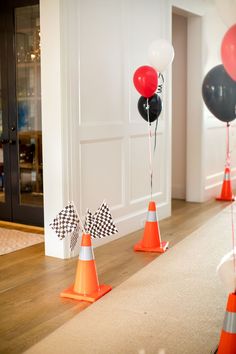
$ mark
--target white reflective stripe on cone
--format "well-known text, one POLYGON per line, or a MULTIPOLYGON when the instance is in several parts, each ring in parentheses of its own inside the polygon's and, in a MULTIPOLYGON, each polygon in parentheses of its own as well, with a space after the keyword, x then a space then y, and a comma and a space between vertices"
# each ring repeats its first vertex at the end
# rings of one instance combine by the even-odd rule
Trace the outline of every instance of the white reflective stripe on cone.
POLYGON ((226 181, 230 180, 230 177, 229 173, 226 173, 224 177, 224 180, 228 180, 226 181))
POLYGON ((226 312, 225 315, 223 327, 223 330, 228 333, 235 334, 236 334, 236 313, 232 312, 226 312))
POLYGON ((157 220, 157 218, 156 211, 148 211, 147 217, 147 221, 150 222, 156 222, 157 220))
POLYGON ((94 255, 92 246, 81 246, 80 248, 79 259, 82 260, 88 261, 90 260, 94 260, 94 255))

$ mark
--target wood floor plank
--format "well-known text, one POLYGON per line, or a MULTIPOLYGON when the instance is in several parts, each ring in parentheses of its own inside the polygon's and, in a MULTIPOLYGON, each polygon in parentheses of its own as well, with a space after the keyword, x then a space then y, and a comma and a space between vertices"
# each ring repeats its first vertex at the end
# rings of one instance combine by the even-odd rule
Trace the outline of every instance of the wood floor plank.
MULTIPOLYGON (((44 256, 44 249, 43 244, 38 244, 0 257, 0 311, 1 315, 0 328, 0 354, 19 354, 50 333, 84 309, 90 305, 85 302, 78 302, 73 300, 60 298, 59 293, 74 282, 77 259, 63 260, 44 256)), ((95 249, 95 256, 100 284, 106 283, 116 287, 160 255, 153 253, 133 253, 133 246, 143 235, 141 230, 111 242, 95 249)), ((173 213, 171 217, 161 221, 160 226, 162 239, 170 241, 170 247, 172 247, 198 228, 210 218, 218 213, 230 203, 211 201, 203 204, 195 203, 187 203, 183 201, 173 201, 173 213)))

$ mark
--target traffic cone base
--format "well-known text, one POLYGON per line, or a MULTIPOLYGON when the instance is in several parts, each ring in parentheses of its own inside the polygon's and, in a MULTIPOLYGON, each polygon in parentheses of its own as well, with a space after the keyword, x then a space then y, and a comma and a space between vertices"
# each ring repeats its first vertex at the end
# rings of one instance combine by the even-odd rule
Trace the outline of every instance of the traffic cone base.
POLYGON ((134 249, 136 251, 152 252, 159 253, 164 253, 167 249, 169 245, 169 242, 162 241, 159 247, 148 247, 143 246, 142 241, 138 242, 140 243, 135 244, 134 249))
POLYGON ((222 336, 220 344, 220 348, 218 348, 218 354, 236 354, 235 339, 235 334, 232 334, 225 332, 223 329, 221 335, 222 336), (222 348, 224 349, 221 349, 222 348))
POLYGON ((233 195, 228 198, 229 197, 221 197, 223 196, 216 197, 216 200, 219 201, 235 201, 235 196, 233 195))
POLYGON ((108 285, 100 285, 97 290, 90 294, 81 294, 74 291, 74 285, 72 285, 72 286, 65 290, 59 295, 62 297, 69 298, 77 300, 92 302, 94 302, 100 298, 111 290, 112 290, 112 287, 108 285))

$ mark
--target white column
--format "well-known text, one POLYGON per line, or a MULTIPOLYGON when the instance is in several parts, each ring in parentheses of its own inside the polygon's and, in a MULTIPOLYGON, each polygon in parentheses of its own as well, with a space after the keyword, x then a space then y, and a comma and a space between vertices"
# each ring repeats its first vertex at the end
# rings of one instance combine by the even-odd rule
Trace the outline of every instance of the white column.
POLYGON ((62 209, 67 198, 63 187, 66 182, 64 178, 63 163, 63 138, 64 138, 62 126, 61 91, 62 84, 61 75, 61 47, 60 38, 61 34, 60 11, 60 0, 40 0, 41 42, 41 79, 42 101, 42 124, 43 146, 43 171, 44 193, 44 217, 45 239, 45 255, 62 258, 66 258, 64 241, 60 241, 56 235, 49 226, 49 224, 58 212, 62 209))

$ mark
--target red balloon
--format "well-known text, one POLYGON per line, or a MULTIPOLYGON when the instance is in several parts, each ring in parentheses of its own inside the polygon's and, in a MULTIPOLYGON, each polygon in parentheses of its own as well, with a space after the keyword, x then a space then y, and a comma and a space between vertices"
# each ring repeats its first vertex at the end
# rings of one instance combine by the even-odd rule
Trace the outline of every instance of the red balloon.
POLYGON ((236 24, 229 28, 229 29, 224 36, 221 46, 221 54, 222 62, 226 71, 231 78, 236 81, 236 24))
POLYGON ((147 98, 152 97, 155 92, 157 88, 158 82, 158 78, 157 73, 155 69, 149 66, 140 66, 135 72, 133 78, 134 85, 138 92, 143 96, 147 98))

